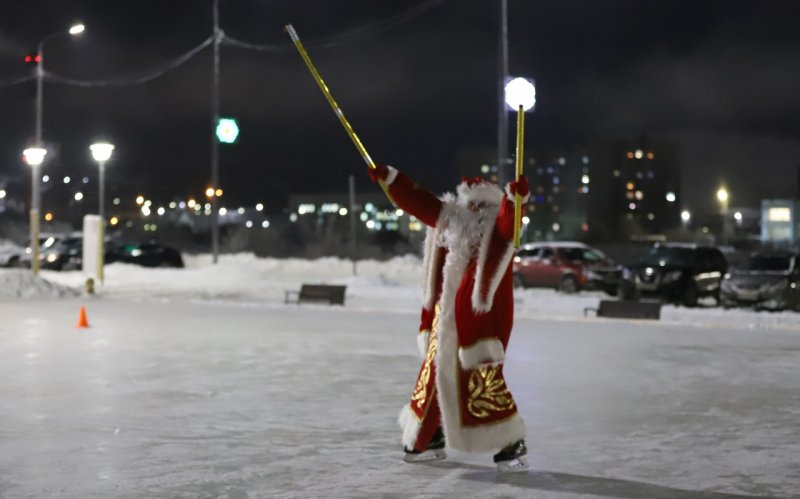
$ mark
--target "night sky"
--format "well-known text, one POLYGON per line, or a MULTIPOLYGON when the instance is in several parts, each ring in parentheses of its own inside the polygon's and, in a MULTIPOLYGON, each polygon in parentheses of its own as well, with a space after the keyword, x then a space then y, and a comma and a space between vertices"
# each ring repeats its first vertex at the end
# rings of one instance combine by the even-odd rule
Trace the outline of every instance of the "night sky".
MULTIPOLYGON (((380 1, 220 0, 221 27, 230 38, 270 48, 262 51, 223 44, 221 51, 221 115, 237 117, 242 131, 236 145, 220 145, 220 176, 226 204, 283 206, 288 192, 346 191, 348 175, 356 173, 360 189, 369 189, 364 164, 282 28, 293 24, 326 82, 375 161, 399 166, 436 191, 451 189, 456 181, 456 154, 459 146, 497 143, 497 71, 499 2, 486 0, 408 0, 380 1)), ((731 205, 756 206, 762 197, 797 197, 800 156, 800 2, 767 0, 508 0, 510 75, 535 78, 538 106, 527 118, 526 145, 575 145, 600 139, 656 134, 674 137, 683 144, 683 204, 694 211, 712 210, 716 185, 724 181, 732 192, 731 205)), ((128 202, 141 192, 158 202, 200 195, 210 179, 211 95, 212 50, 209 45, 189 61, 146 83, 128 84, 195 48, 212 35, 212 0, 94 0, 2 2, 0 24, 0 177, 29 186, 20 151, 34 139, 35 81, 7 85, 34 72, 23 60, 44 37, 81 20, 87 27, 81 38, 55 37, 45 45, 46 71, 61 78, 94 82, 89 87, 46 81, 44 91, 44 137, 51 152, 43 174, 97 177, 87 146, 100 137, 117 145, 107 176, 109 196, 121 196, 128 202)))

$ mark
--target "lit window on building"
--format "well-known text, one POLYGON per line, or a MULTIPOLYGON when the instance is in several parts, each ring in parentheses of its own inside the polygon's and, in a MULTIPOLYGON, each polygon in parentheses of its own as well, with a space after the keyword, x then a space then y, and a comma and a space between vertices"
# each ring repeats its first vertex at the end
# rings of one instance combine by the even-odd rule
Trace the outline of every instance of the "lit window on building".
POLYGON ((791 211, 789 207, 770 207, 767 212, 767 219, 772 222, 791 222, 791 211))

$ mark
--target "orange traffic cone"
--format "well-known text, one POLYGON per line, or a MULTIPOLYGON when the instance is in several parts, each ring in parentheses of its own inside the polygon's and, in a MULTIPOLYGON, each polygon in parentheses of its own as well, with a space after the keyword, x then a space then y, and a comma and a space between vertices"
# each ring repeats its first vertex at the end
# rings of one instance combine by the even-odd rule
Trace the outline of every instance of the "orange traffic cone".
POLYGON ((77 328, 88 328, 90 327, 87 319, 86 311, 84 306, 83 305, 80 309, 78 321, 76 325, 77 328))

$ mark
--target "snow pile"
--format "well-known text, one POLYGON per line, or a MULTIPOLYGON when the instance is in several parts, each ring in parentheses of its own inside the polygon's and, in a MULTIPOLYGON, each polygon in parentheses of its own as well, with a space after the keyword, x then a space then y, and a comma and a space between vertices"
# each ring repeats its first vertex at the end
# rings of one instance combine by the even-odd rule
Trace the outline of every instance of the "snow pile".
POLYGON ((47 297, 70 297, 77 296, 81 293, 75 288, 55 283, 41 277, 34 276, 30 270, 20 269, 3 269, 0 272, 0 298, 16 298, 47 297))
MULTIPOLYGON (((346 284, 347 288, 346 307, 355 309, 387 311, 418 312, 420 308, 421 259, 411 254, 386 261, 365 260, 357 262, 355 272, 351 261, 337 258, 322 258, 318 260, 258 258, 248 253, 221 255, 217 264, 213 265, 211 255, 185 256, 186 269, 146 268, 124 263, 114 263, 106 266, 105 283, 95 285, 98 297, 114 299, 203 300, 217 300, 275 306, 283 305, 286 291, 297 291, 303 283, 346 284)), ((696 308, 663 305, 660 323, 680 324, 689 327, 701 327, 800 330, 800 314, 793 312, 769 313, 743 309, 724 310, 709 299, 696 308)), ((610 298, 601 292, 583 292, 568 296, 550 289, 516 289, 515 294, 516 317, 537 319, 606 321, 611 319, 595 318, 591 312, 585 318, 584 309, 597 307, 600 300, 610 298)), ((34 278, 29 271, 0 269, 0 299, 38 296, 55 297, 77 295, 83 288, 85 276, 81 271, 64 272, 42 271, 42 278, 34 278)))

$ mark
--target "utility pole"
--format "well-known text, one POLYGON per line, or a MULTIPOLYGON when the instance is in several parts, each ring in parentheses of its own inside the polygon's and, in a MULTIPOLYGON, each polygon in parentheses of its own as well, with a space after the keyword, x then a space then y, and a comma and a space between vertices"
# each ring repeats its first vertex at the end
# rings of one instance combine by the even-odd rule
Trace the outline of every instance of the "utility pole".
MULTIPOLYGON (((220 44, 224 36, 219 26, 219 0, 213 0, 213 68, 212 91, 212 100, 211 104, 212 112, 211 141, 211 188, 215 191, 220 188, 219 181, 219 141, 216 135, 216 127, 219 121, 219 110, 220 106, 219 91, 220 84, 219 75, 220 58, 219 53, 220 44)), ((218 196, 214 195, 210 197, 211 209, 212 261, 215 265, 218 261, 219 245, 218 196)))
POLYGON ((351 255, 353 267, 353 276, 357 275, 357 252, 356 229, 357 225, 356 218, 355 184, 355 179, 354 175, 350 175, 348 180, 349 186, 350 221, 351 239, 351 255))
POLYGON ((503 185, 512 179, 509 171, 508 162, 508 120, 505 99, 505 86, 508 73, 508 11, 507 0, 501 0, 501 4, 499 23, 498 58, 498 74, 497 78, 498 92, 498 118, 497 171, 499 184, 503 185))

